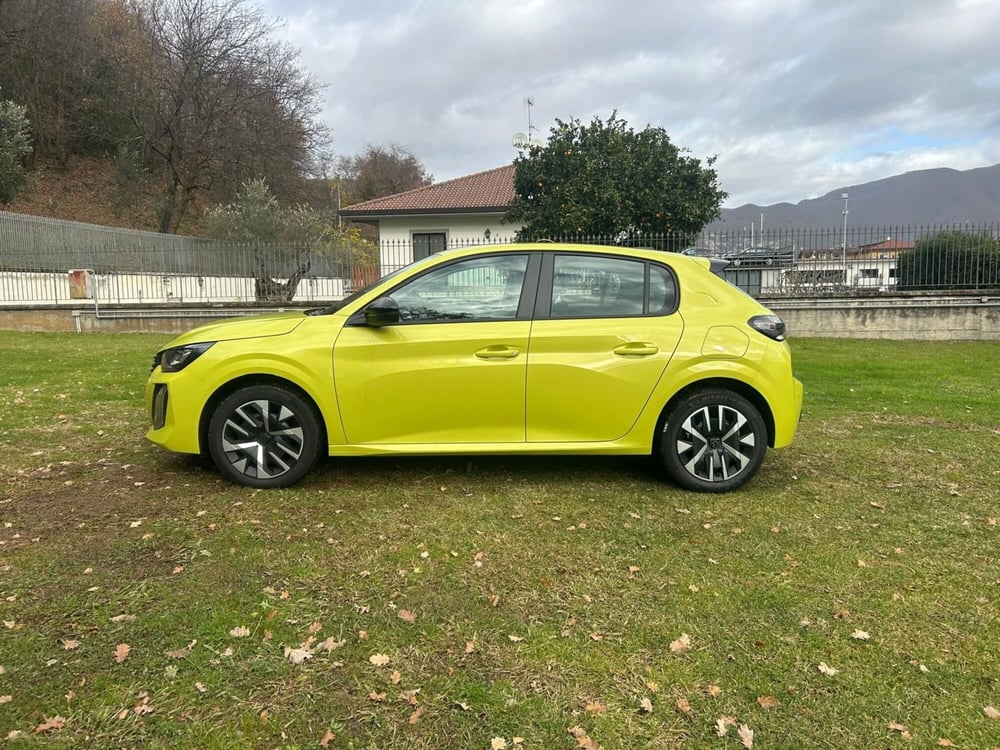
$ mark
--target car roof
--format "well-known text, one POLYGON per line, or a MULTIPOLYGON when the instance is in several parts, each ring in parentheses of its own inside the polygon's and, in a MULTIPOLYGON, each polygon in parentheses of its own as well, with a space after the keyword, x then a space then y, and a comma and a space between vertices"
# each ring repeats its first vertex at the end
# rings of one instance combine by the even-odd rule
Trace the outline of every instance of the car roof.
POLYGON ((431 257, 458 258, 485 252, 492 253, 523 252, 594 254, 617 255, 625 257, 640 257, 651 260, 658 260, 683 258, 683 262, 698 262, 698 258, 677 253, 641 247, 627 247, 616 245, 598 245, 543 241, 539 242, 489 245, 474 245, 442 251, 431 257))

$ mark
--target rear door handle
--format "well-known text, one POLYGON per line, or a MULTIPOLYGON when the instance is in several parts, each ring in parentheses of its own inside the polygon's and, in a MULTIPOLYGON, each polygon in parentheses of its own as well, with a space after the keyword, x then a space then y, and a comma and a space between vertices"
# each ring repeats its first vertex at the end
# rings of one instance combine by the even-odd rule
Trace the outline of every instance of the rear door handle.
POLYGON ((504 345, 492 345, 474 352, 477 358, 488 360, 495 359, 511 359, 516 357, 520 354, 520 349, 504 345))
POLYGON ((659 351, 658 347, 646 342, 631 342, 614 348, 613 351, 617 355, 629 357, 642 357, 654 355, 659 351))

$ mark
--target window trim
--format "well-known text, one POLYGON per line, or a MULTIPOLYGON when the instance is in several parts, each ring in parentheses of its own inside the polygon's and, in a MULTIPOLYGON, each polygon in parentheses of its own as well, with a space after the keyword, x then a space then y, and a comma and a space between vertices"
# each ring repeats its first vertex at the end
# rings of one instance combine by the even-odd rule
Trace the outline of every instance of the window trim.
POLYGON ((680 286, 675 272, 668 264, 634 256, 586 252, 575 252, 569 248, 555 252, 545 253, 542 259, 541 273, 538 280, 538 289, 533 316, 534 320, 582 320, 657 317, 666 317, 677 312, 680 302, 680 286), (573 316, 553 316, 551 310, 554 279, 554 264, 556 256, 561 257, 569 256, 585 258, 597 258, 611 260, 622 260, 644 264, 643 312, 636 315, 605 315, 601 314, 573 316), (652 266, 662 269, 673 282, 675 294, 672 307, 655 313, 649 313, 650 275, 652 266))

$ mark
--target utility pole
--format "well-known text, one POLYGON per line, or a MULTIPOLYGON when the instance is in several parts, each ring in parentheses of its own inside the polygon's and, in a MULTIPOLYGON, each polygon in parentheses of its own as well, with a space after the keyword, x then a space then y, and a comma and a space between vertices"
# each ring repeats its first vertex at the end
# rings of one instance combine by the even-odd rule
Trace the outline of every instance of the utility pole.
POLYGON ((847 261, 847 234, 848 200, 849 195, 845 191, 841 196, 844 202, 844 206, 842 211, 843 219, 842 259, 844 268, 844 272, 845 284, 848 280, 847 261))

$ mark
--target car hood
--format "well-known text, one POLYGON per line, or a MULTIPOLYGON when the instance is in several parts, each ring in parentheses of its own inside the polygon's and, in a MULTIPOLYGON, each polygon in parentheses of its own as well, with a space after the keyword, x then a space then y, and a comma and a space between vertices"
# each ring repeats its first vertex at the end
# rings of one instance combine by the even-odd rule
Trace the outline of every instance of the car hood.
POLYGON ((164 348, 169 348, 193 343, 213 341, 211 342, 283 335, 292 331, 306 319, 302 311, 290 312, 230 319, 200 326, 177 337, 164 348))

